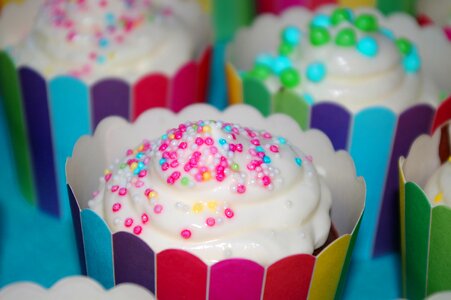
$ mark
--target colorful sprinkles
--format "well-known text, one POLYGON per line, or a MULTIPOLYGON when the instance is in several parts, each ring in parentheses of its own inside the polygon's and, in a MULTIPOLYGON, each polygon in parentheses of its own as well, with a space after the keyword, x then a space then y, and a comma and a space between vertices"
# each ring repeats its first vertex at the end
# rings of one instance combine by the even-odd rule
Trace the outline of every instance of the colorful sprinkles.
POLYGON ((271 192, 283 183, 283 174, 277 167, 277 161, 289 154, 296 169, 302 168, 303 160, 293 152, 291 146, 284 137, 274 136, 266 131, 258 131, 227 122, 215 121, 200 121, 196 122, 187 122, 169 130, 158 139, 153 141, 143 141, 136 149, 127 149, 125 158, 104 172, 103 179, 106 185, 105 193, 110 193, 114 200, 111 209, 112 214, 119 214, 124 208, 127 195, 140 203, 141 199, 145 199, 144 209, 137 218, 126 216, 117 219, 116 225, 129 230, 138 236, 143 233, 146 224, 152 224, 152 218, 164 218, 167 202, 159 196, 157 185, 164 184, 182 189, 191 189, 205 185, 221 185, 230 191, 230 199, 200 199, 191 204, 176 201, 174 208, 185 214, 198 215, 202 221, 195 226, 188 224, 178 230, 181 239, 191 239, 201 227, 205 230, 219 226, 225 222, 233 220, 240 212, 235 211, 233 202, 251 189, 261 189, 271 192))
MULTIPOLYGON (((330 15, 319 13, 312 18, 306 34, 296 27, 291 25, 284 28, 280 35, 280 42, 277 55, 263 54, 257 57, 253 69, 243 75, 260 80, 266 80, 273 76, 279 79, 281 86, 288 89, 294 89, 302 84, 304 75, 308 82, 317 84, 326 79, 328 70, 324 62, 318 61, 302 62, 306 65, 305 74, 301 74, 300 67, 295 65, 295 61, 303 50, 302 43, 309 43, 313 50, 329 45, 334 44, 339 47, 352 50, 369 59, 376 57, 380 51, 378 41, 374 34, 378 33, 392 40, 396 45, 402 58, 402 63, 406 73, 417 73, 421 67, 421 61, 416 48, 412 42, 405 38, 396 39, 390 30, 379 25, 377 17, 371 14, 365 13, 355 16, 352 10, 340 7, 335 9, 330 15), (303 38, 304 34, 308 38, 303 38)), ((304 95, 309 104, 313 102, 311 95, 304 95)))

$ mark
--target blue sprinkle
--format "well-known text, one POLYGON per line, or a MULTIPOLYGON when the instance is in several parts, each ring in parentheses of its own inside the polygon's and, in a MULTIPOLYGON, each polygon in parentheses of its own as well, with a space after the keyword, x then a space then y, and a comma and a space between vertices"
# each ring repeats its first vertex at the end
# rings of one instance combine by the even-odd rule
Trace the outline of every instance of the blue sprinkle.
POLYGON ((224 127, 224 130, 229 133, 230 131, 231 133, 232 127, 229 125, 228 125, 224 127))
POLYGON ((139 173, 142 169, 143 168, 136 168, 133 173, 135 174, 133 175, 138 175, 139 173))
POLYGON ((271 160, 269 156, 264 156, 263 158, 263 162, 267 164, 271 163, 271 160))
POLYGON ((261 65, 266 67, 271 68, 273 63, 273 57, 269 54, 262 54, 257 57, 255 62, 257 65, 261 65))
POLYGON ((391 40, 395 40, 395 38, 396 38, 394 34, 391 30, 387 28, 381 27, 380 29, 380 33, 382 34, 391 40))
POLYGON ((220 140, 219 138, 219 144, 222 145, 226 144, 227 143, 225 139, 221 138, 220 140))
POLYGON ((306 73, 307 78, 311 81, 317 83, 323 80, 326 74, 326 68, 324 64, 319 62, 315 62, 308 65, 306 73))
POLYGON ((98 55, 96 59, 97 63, 102 64, 104 64, 106 61, 106 57, 102 55, 98 55))
POLYGON ((162 140, 166 140, 168 137, 168 135, 167 134, 163 134, 161 138, 162 140))
POLYGON ((301 32, 297 27, 291 26, 289 26, 285 28, 282 33, 282 37, 284 41, 293 46, 295 46, 299 44, 301 39, 301 32))
POLYGON ((291 61, 288 57, 283 56, 279 56, 273 60, 272 69, 275 74, 278 75, 284 70, 292 66, 292 62, 291 61))
POLYGON ((304 93, 303 96, 304 99, 310 106, 314 104, 314 99, 312 95, 308 93, 304 93))
POLYGON ((311 23, 314 26, 320 27, 324 27, 326 28, 331 26, 330 17, 326 15, 322 14, 317 14, 313 19, 311 23))
POLYGON ((104 48, 108 46, 109 44, 109 40, 105 38, 101 38, 98 43, 101 48, 104 48))
POLYGON ((378 46, 376 41, 373 37, 367 36, 366 36, 359 41, 357 45, 357 50, 362 54, 369 57, 373 57, 377 54, 378 50, 378 46))
POLYGON ((257 152, 264 152, 264 151, 263 147, 259 146, 256 146, 255 148, 257 152))
POLYGON ((144 164, 143 162, 139 162, 137 168, 142 169, 143 169, 145 165, 144 164))
POLYGON ((107 23, 111 25, 112 24, 114 24, 116 19, 114 15, 115 14, 109 13, 108 12, 105 16, 106 20, 107 23))
POLYGON ((161 158, 159 161, 159 164, 162 165, 167 161, 165 158, 161 158))
POLYGON ((137 159, 141 159, 144 155, 144 153, 140 152, 138 153, 137 153, 136 157, 137 159))
POLYGON ((300 168, 302 164, 302 159, 298 157, 295 158, 295 162, 300 168))
POLYGON ((282 137, 279 137, 278 140, 280 144, 286 144, 286 139, 282 137))
POLYGON ((411 48, 413 49, 410 54, 406 55, 403 59, 403 63, 404 69, 406 72, 407 73, 416 73, 420 70, 421 66, 421 60, 415 48, 411 48))

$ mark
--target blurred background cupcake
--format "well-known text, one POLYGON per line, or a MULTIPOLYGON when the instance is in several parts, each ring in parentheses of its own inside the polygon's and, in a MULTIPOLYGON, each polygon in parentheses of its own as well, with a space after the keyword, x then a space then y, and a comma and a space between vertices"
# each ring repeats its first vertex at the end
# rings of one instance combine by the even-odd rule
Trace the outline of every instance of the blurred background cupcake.
MULTIPOLYGON (((209 42, 210 30, 208 18, 196 1, 58 1, 50 0, 43 3, 27 35, 15 45, 10 45, 0 53, 0 89, 6 112, 21 188, 25 196, 42 210, 56 216, 67 216, 69 210, 65 202, 64 173, 65 160, 78 136, 91 132, 104 116, 119 115, 132 120, 149 107, 167 107, 177 111, 191 103, 205 101, 207 96, 210 58, 209 42)), ((13 29, 15 24, 7 24, 13 29)))
POLYGON ((318 131, 302 132, 290 118, 280 115, 266 119, 250 106, 234 106, 222 113, 210 106, 199 105, 189 107, 177 115, 166 110, 149 110, 132 125, 118 118, 109 118, 102 122, 93 136, 80 138, 66 168, 74 221, 88 274, 108 288, 122 282, 137 283, 154 292, 159 299, 173 299, 177 297, 227 299, 243 297, 247 299, 295 299, 314 298, 331 299, 340 295, 344 286, 349 262, 364 206, 365 185, 362 179, 356 177, 352 160, 344 152, 335 152, 327 138, 318 131), (188 123, 182 120, 228 120, 188 123))
POLYGON ((355 254, 357 258, 365 259, 397 250, 399 246, 399 235, 393 229, 399 227, 398 218, 397 193, 398 189, 397 160, 400 155, 405 154, 414 138, 420 134, 429 132, 435 111, 439 110, 449 115, 449 101, 441 101, 451 90, 449 83, 443 76, 451 70, 445 57, 451 55, 451 47, 439 28, 430 27, 421 28, 412 17, 405 14, 396 14, 386 17, 376 10, 365 8, 355 10, 326 6, 313 13, 307 10, 298 8, 285 11, 281 16, 263 15, 256 19, 252 26, 239 31, 229 46, 227 54, 229 63, 226 68, 230 104, 243 102, 256 106, 264 115, 281 112, 292 116, 302 128, 317 128, 326 133, 336 149, 347 149, 356 163, 357 173, 365 178, 368 188, 366 213, 361 226, 362 234, 357 242, 355 254))
POLYGON ((451 285, 449 279, 451 275, 449 252, 451 248, 451 241, 449 231, 451 224, 451 146, 450 121, 435 130, 433 136, 423 135, 415 140, 406 158, 401 157, 399 161, 401 190, 400 198, 401 218, 401 230, 403 290, 404 296, 410 299, 421 299, 438 292, 451 290, 451 285))

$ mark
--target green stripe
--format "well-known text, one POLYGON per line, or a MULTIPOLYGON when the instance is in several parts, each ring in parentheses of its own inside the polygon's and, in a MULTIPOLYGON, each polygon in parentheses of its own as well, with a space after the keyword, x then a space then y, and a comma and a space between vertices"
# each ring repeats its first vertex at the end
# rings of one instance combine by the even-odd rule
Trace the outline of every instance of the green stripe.
POLYGON ((406 208, 405 206, 406 226, 406 272, 407 276, 406 280, 407 294, 407 299, 423 299, 426 294, 426 284, 427 262, 430 228, 431 211, 429 202, 419 186, 411 182, 407 182, 405 186, 406 208))
POLYGON ((288 115, 294 119, 304 131, 309 128, 310 120, 310 107, 303 99, 295 93, 291 91, 286 90, 282 90, 274 95, 274 113, 283 113, 288 115))
POLYGON ((272 101, 270 93, 261 81, 256 79, 248 78, 243 78, 243 102, 256 108, 264 117, 269 116, 272 111, 272 101))
POLYGON ((19 185, 25 197, 30 203, 35 204, 35 190, 32 177, 31 166, 31 162, 26 130, 24 115, 21 98, 20 86, 17 72, 14 64, 7 53, 0 51, 0 92, 5 108, 7 123, 9 127, 11 141, 14 154, 19 181, 19 185))
POLYGON ((399 11, 405 12, 410 14, 413 15, 415 14, 416 0, 378 0, 377 2, 377 6, 384 14, 388 14, 399 11))
POLYGON ((233 36, 237 29, 243 26, 249 25, 255 15, 254 1, 242 0, 212 0, 213 7, 213 11, 212 15, 215 33, 215 41, 224 42, 229 41, 233 36))

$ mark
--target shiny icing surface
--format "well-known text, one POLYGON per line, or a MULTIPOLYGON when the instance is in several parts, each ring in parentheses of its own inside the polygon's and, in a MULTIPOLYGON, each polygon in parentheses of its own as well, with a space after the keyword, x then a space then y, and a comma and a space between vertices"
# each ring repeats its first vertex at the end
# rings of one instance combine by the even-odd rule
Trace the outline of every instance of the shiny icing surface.
POLYGON ((428 181, 425 187, 425 192, 432 205, 437 205, 442 204, 446 205, 451 206, 451 158, 450 158, 436 171, 428 181))
POLYGON ((134 80, 147 73, 159 71, 171 75, 184 63, 192 58, 195 46, 183 21, 174 14, 170 7, 150 0, 72 0, 47 0, 39 13, 34 27, 30 35, 15 47, 11 49, 11 53, 17 64, 31 66, 39 71, 47 77, 58 75, 69 75, 77 77, 89 82, 105 77, 120 77, 126 80, 134 80))
POLYGON ((439 98, 439 92, 424 75, 421 69, 421 58, 415 45, 407 39, 395 37, 391 31, 378 25, 376 17, 369 14, 355 15, 350 9, 337 8, 331 15, 319 14, 314 15, 307 30, 302 30, 293 26, 287 26, 281 33, 281 41, 277 55, 265 54, 256 57, 254 69, 246 75, 262 79, 273 92, 283 87, 291 89, 304 96, 307 102, 313 103, 326 100, 340 103, 352 111, 357 111, 369 106, 382 105, 398 111, 416 102, 435 103, 439 98))
POLYGON ((136 148, 127 150, 125 158, 118 160, 108 168, 100 179, 99 190, 89 202, 89 207, 104 218, 112 231, 127 231, 138 235, 157 252, 170 248, 183 249, 196 255, 209 264, 228 258, 248 258, 263 264, 268 264, 292 254, 311 253, 326 242, 331 225, 330 215, 331 199, 330 191, 316 171, 311 157, 294 148, 284 137, 274 136, 266 131, 259 131, 220 121, 199 121, 194 123, 188 122, 169 130, 157 140, 144 142, 136 148))

